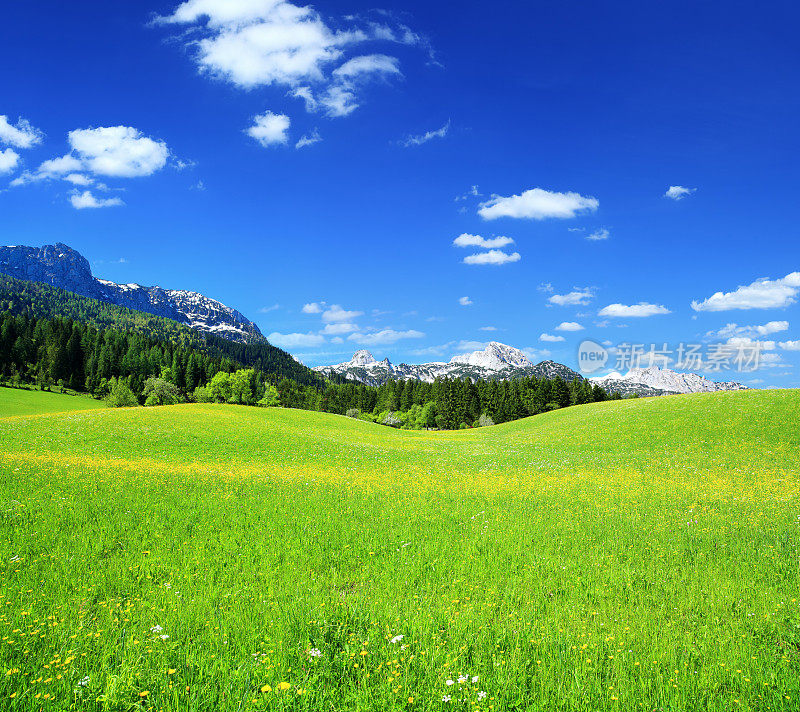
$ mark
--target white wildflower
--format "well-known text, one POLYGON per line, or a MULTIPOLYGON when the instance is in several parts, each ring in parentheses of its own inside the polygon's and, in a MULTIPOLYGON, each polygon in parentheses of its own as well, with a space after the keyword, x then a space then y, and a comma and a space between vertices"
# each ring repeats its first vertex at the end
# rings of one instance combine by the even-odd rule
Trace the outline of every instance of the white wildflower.
POLYGON ((391 644, 396 644, 403 640, 404 636, 405 635, 398 635, 391 639, 391 644))

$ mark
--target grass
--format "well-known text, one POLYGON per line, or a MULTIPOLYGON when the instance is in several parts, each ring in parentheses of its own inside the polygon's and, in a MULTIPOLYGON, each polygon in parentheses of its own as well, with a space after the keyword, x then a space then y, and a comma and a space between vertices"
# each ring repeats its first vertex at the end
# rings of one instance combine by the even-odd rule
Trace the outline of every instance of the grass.
POLYGON ((96 409, 105 407, 104 403, 88 396, 71 394, 61 394, 53 392, 19 388, 8 388, 0 387, 0 419, 10 417, 42 414, 67 411, 96 409))
POLYGON ((487 429, 444 433, 399 431, 327 414, 208 405, 66 413, 0 420, 0 701, 8 710, 576 710, 707 710, 800 710, 800 391, 752 391, 615 402, 577 407, 487 429))

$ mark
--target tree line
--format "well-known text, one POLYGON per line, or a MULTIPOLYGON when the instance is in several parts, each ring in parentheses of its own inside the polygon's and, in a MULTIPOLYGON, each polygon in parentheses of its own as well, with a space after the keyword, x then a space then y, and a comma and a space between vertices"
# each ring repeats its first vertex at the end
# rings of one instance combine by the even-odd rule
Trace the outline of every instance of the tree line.
POLYGON ((605 400, 613 396, 582 378, 571 381, 530 377, 504 381, 477 381, 442 378, 430 383, 413 380, 388 382, 378 387, 348 382, 316 381, 304 384, 275 372, 246 367, 241 361, 164 341, 133 331, 103 329, 69 318, 59 317, 48 319, 7 311, 0 314, 0 380, 10 385, 35 384, 44 389, 59 388, 89 393, 116 406, 165 405, 183 402, 222 402, 249 405, 274 405, 347 415, 398 427, 453 429, 505 422, 568 406, 605 400))
POLYGON ((100 331, 109 329, 125 332, 134 332, 162 343, 169 343, 185 351, 192 351, 230 361, 265 372, 277 374, 307 385, 323 383, 321 377, 297 361, 288 353, 274 346, 262 337, 248 335, 247 343, 235 342, 210 333, 198 331, 176 321, 79 295, 41 282, 31 282, 0 274, 0 312, 33 316, 44 319, 66 318, 89 325, 100 331))

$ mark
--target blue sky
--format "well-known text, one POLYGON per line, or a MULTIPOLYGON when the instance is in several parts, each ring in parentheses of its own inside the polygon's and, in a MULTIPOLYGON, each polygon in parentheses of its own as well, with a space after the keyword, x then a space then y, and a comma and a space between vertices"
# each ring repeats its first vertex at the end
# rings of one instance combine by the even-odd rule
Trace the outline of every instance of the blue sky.
POLYGON ((312 366, 345 360, 360 346, 396 361, 442 360, 493 338, 575 367, 578 342, 660 344, 762 340, 765 366, 739 380, 782 386, 798 385, 800 265, 796 221, 800 51, 795 36, 800 10, 789 2, 557 3, 524 2, 466 3, 456 12, 446 3, 336 1, 306 6, 273 0, 202 0, 124 3, 32 1, 6 7, 0 34, 0 203, 2 244, 68 243, 86 255, 101 278, 197 290, 243 311, 277 342, 312 366))

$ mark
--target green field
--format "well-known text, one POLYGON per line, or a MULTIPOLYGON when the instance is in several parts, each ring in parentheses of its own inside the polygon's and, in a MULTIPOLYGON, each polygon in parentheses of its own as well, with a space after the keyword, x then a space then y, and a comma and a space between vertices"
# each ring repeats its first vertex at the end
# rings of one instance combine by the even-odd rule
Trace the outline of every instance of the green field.
POLYGON ((0 708, 12 710, 548 710, 727 711, 800 710, 800 391, 745 391, 582 405, 495 427, 457 432, 399 431, 346 418, 304 411, 207 405, 70 412, 0 419, 0 708))
POLYGON ((5 388, 0 387, 0 418, 25 415, 34 415, 66 411, 95 409, 106 407, 103 402, 84 395, 69 395, 46 391, 5 388))

